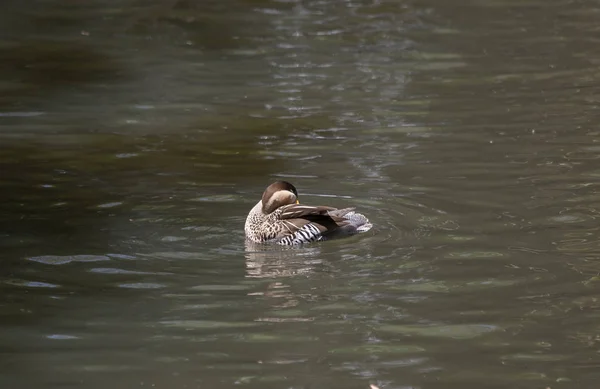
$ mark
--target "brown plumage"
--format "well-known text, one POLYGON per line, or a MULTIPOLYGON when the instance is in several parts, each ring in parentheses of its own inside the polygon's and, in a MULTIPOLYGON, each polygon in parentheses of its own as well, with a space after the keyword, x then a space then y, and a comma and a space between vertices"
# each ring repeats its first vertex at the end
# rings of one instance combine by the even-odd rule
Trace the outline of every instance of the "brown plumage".
POLYGON ((267 187, 263 194, 261 199, 249 213, 245 225, 245 233, 247 238, 254 242, 273 242, 284 245, 292 245, 328 239, 335 237, 354 234, 367 231, 373 226, 363 214, 355 213, 353 208, 338 209, 326 206, 309 206, 298 203, 298 194, 296 188, 287 181, 277 181, 267 187))

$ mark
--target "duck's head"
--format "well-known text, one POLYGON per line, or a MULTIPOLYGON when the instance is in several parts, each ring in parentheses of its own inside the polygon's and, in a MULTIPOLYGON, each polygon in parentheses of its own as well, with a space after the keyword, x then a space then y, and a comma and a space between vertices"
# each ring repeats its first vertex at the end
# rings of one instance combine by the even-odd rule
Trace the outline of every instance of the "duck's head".
POLYGON ((282 206, 296 203, 299 203, 297 190, 291 183, 284 181, 276 181, 267 187, 262 196, 262 210, 264 214, 269 214, 282 206))

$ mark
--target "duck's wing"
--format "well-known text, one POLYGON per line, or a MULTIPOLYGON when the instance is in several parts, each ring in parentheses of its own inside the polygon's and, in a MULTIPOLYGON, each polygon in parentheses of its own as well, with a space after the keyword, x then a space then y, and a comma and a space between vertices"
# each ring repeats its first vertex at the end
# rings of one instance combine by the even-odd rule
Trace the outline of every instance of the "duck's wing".
POLYGON ((325 236, 341 228, 343 229, 352 224, 352 219, 351 221, 346 216, 353 213, 354 208, 339 209, 326 206, 312 206, 297 204, 285 206, 280 216, 281 220, 286 227, 286 233, 293 234, 300 230, 305 230, 310 229, 316 234, 325 236))
POLYGON ((340 235, 349 235, 361 232, 368 231, 371 227, 368 219, 361 214, 354 212, 354 208, 337 209, 332 207, 322 206, 310 206, 297 204, 293 204, 282 207, 281 213, 278 217, 282 227, 279 233, 279 244, 293 244, 306 243, 324 239, 328 239, 340 235))
POLYGON ((292 204, 284 207, 282 212, 280 216, 281 219, 287 219, 304 218, 308 216, 320 216, 318 215, 328 216, 329 211, 336 211, 337 209, 332 207, 322 206, 311 206, 299 204, 292 204))
MULTIPOLYGON (((292 239, 301 231, 310 230, 310 239, 316 239, 327 230, 324 224, 331 224, 331 219, 328 215, 328 211, 336 209, 331 207, 319 206, 310 206, 295 204, 283 206, 281 214, 278 217, 283 228, 280 230, 279 237, 282 238, 287 236, 292 239), (329 223, 326 222, 329 218, 329 223)), ((304 231, 299 233, 304 236, 304 231)))

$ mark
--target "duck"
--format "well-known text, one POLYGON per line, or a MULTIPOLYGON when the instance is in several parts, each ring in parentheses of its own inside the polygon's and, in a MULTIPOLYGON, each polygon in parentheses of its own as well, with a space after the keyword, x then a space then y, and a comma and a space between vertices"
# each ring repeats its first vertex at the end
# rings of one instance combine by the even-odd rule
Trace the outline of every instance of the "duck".
POLYGON ((245 223, 245 235, 247 240, 257 243, 273 243, 289 246, 321 241, 366 232, 373 226, 365 216, 354 211, 355 208, 346 208, 340 209, 327 206, 315 206, 300 204, 297 190, 294 185, 286 181, 276 181, 268 186, 263 193, 260 201, 250 210, 245 223))

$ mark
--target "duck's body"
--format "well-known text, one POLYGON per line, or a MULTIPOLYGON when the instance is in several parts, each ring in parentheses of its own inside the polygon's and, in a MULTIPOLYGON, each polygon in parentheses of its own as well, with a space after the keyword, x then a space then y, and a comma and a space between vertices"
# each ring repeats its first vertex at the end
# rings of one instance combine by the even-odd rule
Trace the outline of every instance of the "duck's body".
POLYGON ((329 239, 335 237, 355 234, 368 231, 372 226, 366 217, 361 214, 354 212, 354 208, 338 209, 326 206, 309 206, 299 204, 297 199, 298 195, 295 187, 290 183, 283 181, 278 181, 268 186, 261 199, 252 209, 249 213, 245 225, 245 233, 247 238, 253 242, 262 243, 272 242, 283 245, 295 245, 329 239))

